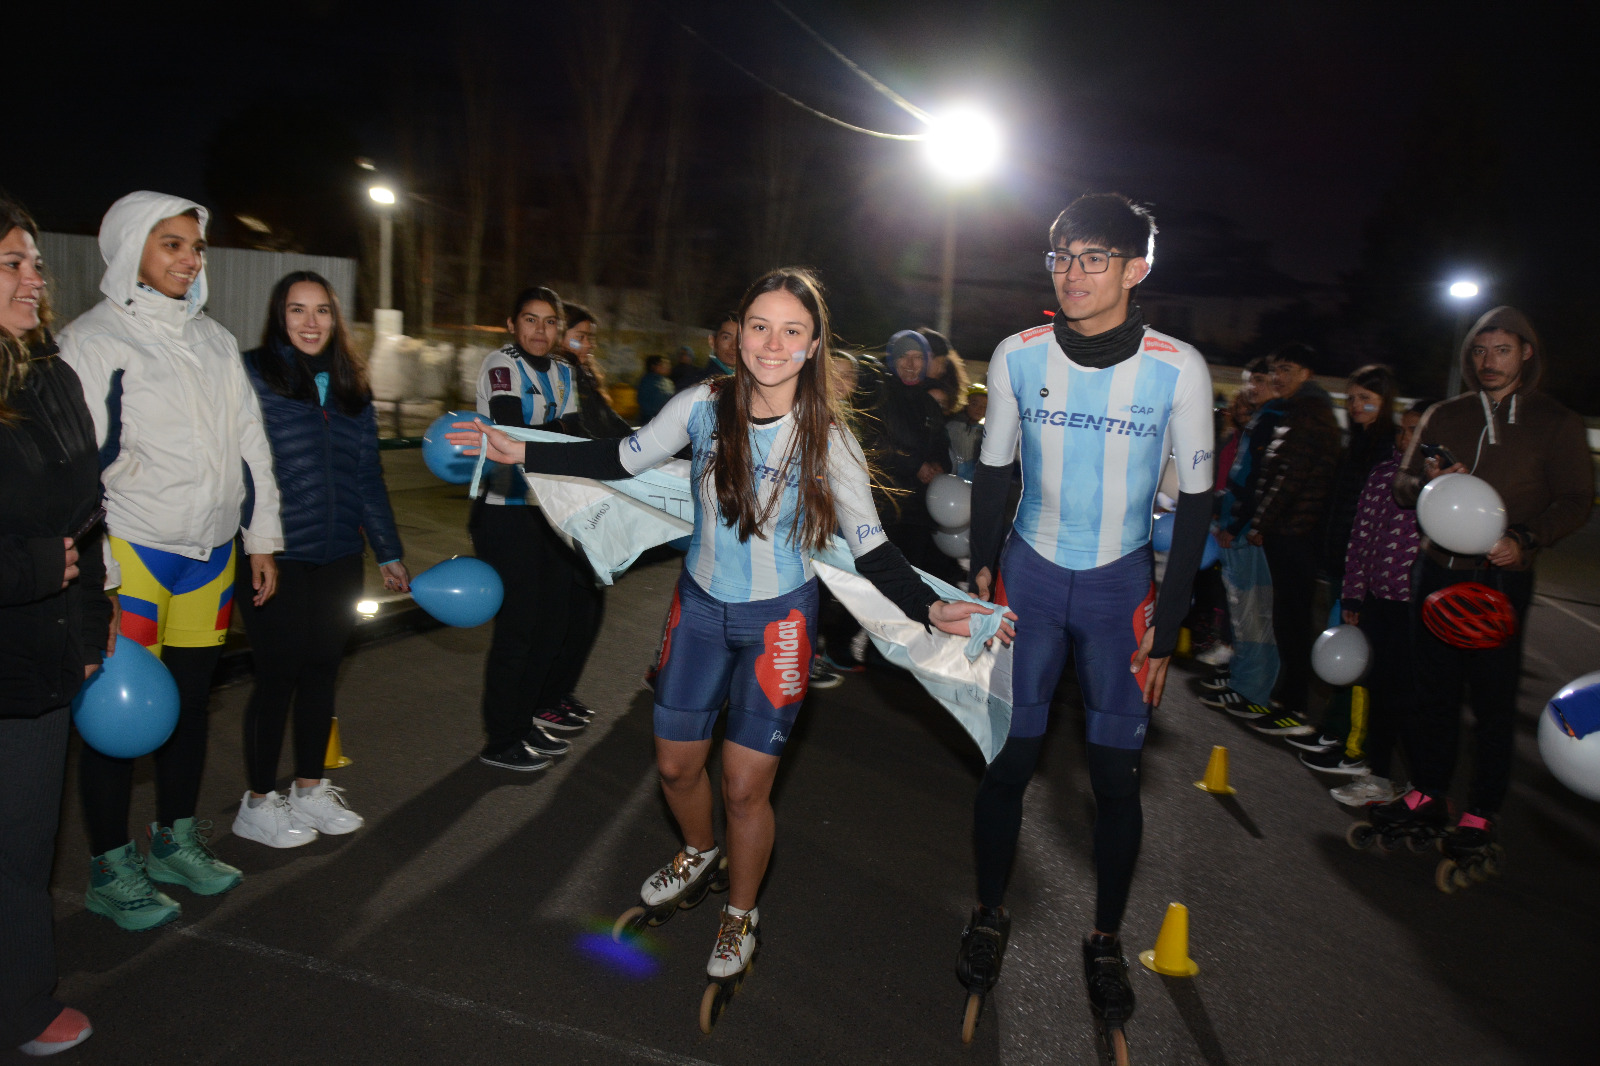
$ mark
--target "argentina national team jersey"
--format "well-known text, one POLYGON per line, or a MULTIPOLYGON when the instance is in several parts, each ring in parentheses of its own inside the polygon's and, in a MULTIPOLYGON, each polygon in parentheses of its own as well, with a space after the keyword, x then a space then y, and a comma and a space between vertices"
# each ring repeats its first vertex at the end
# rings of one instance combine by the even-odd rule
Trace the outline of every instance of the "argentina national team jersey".
MULTIPOLYGON (((528 362, 519 346, 512 342, 489 354, 480 367, 476 392, 476 412, 489 422, 491 414, 491 400, 504 395, 519 400, 524 425, 537 428, 575 412, 580 408, 571 365, 559 359, 547 359, 548 368, 542 371, 528 362)), ((492 505, 526 503, 526 495, 508 497, 488 489, 484 499, 492 505)), ((489 481, 497 480, 491 471, 489 481)), ((515 480, 520 483, 520 474, 515 480)))
POLYGON ((1153 501, 1166 457, 1173 454, 1182 493, 1211 490, 1213 439, 1211 380, 1205 362, 1194 347, 1146 328, 1139 352, 1119 364, 1102 370, 1071 363, 1055 339, 1052 325, 1043 325, 1008 338, 996 348, 988 370, 989 404, 981 459, 985 465, 1004 466, 1020 455, 1024 489, 1013 528, 1042 557, 1072 571, 1106 565, 1150 542, 1153 501))
MULTIPOLYGON (((716 397, 709 384, 700 384, 674 396, 658 416, 636 434, 620 443, 620 457, 631 475, 671 458, 687 444, 692 446, 692 481, 695 488, 694 534, 684 567, 702 589, 723 602, 748 602, 781 596, 805 584, 814 574, 809 552, 794 543, 793 535, 799 511, 800 459, 794 448, 795 427, 792 413, 768 424, 750 426, 750 447, 759 513, 776 492, 781 496, 772 516, 749 541, 741 541, 736 527, 722 521, 712 481, 705 473, 716 448, 716 397)), ((827 472, 842 536, 854 556, 860 556, 887 541, 872 501, 865 462, 859 445, 849 433, 835 426, 830 435, 827 472)))

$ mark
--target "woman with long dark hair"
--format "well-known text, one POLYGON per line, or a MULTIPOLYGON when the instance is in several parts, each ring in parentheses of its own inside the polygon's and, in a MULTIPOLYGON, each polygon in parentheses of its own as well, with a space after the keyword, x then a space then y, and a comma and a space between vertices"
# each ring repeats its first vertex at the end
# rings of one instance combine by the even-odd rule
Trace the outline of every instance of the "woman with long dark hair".
POLYGON ((409 580, 379 460, 377 426, 364 361, 352 347, 337 295, 322 275, 302 270, 283 277, 272 290, 263 345, 243 357, 261 406, 282 503, 285 548, 279 557, 277 595, 259 606, 246 591, 249 575, 241 569, 237 597, 253 651, 256 683, 244 715, 244 747, 249 785, 232 828, 235 834, 279 849, 310 843, 319 833, 346 834, 364 822, 322 773, 333 716, 336 675, 356 620, 355 605, 363 589, 363 553, 369 545, 379 562, 386 589, 406 590, 409 580), (277 791, 278 762, 291 705, 293 709, 295 782, 285 794, 277 791))
POLYGON ((654 723, 657 762, 666 798, 686 846, 643 884, 642 903, 663 918, 681 902, 696 903, 722 875, 712 818, 712 794, 707 768, 713 728, 725 700, 729 705, 722 773, 727 829, 729 898, 707 970, 712 980, 702 1005, 701 1025, 708 1032, 726 987, 739 979, 756 949, 757 894, 771 855, 775 829, 770 794, 779 762, 806 693, 819 596, 809 554, 841 532, 860 572, 912 619, 964 636, 977 604, 941 602, 886 539, 873 505, 865 461, 830 383, 829 319, 818 281, 806 270, 784 268, 761 277, 747 292, 740 308, 739 360, 733 375, 701 383, 672 398, 659 417, 624 442, 520 444, 482 424, 460 423, 450 439, 475 451, 480 431, 487 431, 489 458, 537 472, 615 480, 630 477, 691 446, 696 493, 694 534, 671 606, 655 691, 654 723))
POLYGON ((49 1055, 83 1042, 93 1032, 86 1016, 51 997, 56 983, 50 881, 71 723, 70 702, 113 639, 112 605, 106 594, 98 516, 101 488, 94 426, 75 372, 58 357, 48 330, 49 307, 33 221, 19 205, 0 197, 0 1043, 33 1055, 49 1055))

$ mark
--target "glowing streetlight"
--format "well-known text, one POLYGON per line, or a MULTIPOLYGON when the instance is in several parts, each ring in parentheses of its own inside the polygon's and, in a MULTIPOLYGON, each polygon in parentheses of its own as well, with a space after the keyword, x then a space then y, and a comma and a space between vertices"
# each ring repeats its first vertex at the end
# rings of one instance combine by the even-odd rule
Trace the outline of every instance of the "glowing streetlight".
POLYGON ((946 204, 940 291, 936 329, 948 338, 951 330, 956 234, 955 191, 957 187, 969 185, 993 172, 1000 162, 1003 140, 999 127, 989 116, 971 106, 962 106, 930 119, 925 144, 925 154, 930 167, 951 187, 946 204))
POLYGON ((392 279, 393 255, 393 208, 398 198, 394 189, 384 184, 372 184, 367 191, 371 200, 377 207, 380 231, 378 302, 375 318, 375 327, 381 321, 390 325, 394 332, 399 332, 399 326, 392 323, 393 314, 392 279))
MULTIPOLYGON (((1474 303, 1481 291, 1478 283, 1468 279, 1457 279, 1449 284, 1446 291, 1457 305, 1457 310, 1454 336, 1463 338, 1470 324, 1474 303)), ((1462 383, 1462 372, 1459 358, 1451 358, 1447 378, 1446 397, 1453 397, 1460 392, 1462 383)))
POLYGON ((395 204, 397 200, 395 192, 386 186, 380 185, 373 185, 368 189, 369 197, 378 205, 391 206, 395 204))

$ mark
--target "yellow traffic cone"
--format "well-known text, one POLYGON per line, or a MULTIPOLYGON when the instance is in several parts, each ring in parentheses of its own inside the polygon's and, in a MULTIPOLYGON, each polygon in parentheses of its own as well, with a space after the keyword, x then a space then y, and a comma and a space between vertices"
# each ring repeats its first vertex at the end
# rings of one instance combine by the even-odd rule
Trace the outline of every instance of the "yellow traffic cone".
POLYGON ((334 717, 331 722, 328 744, 325 759, 325 768, 330 769, 342 768, 352 764, 353 760, 343 754, 337 717, 334 717))
POLYGON ((1228 784, 1228 752, 1224 746, 1213 746, 1203 780, 1194 783, 1197 788, 1212 794, 1231 795, 1237 791, 1228 784))
POLYGON ((1182 903, 1173 902, 1169 905, 1154 949, 1142 951, 1139 956, 1141 962, 1148 968, 1163 975, 1177 977, 1188 977, 1197 974, 1200 968, 1188 955, 1188 910, 1182 903))
POLYGON ((1181 627, 1179 633, 1175 653, 1178 658, 1190 658, 1192 654, 1192 633, 1187 627, 1181 627))

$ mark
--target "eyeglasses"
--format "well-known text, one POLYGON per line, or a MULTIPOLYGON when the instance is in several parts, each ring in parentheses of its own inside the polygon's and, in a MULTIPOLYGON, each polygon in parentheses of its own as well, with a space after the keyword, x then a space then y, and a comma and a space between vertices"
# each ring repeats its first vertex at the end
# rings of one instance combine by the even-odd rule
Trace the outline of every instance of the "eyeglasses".
POLYGON ((1045 253, 1047 270, 1052 273, 1065 274, 1071 269, 1072 262, 1076 259, 1084 272, 1090 274, 1099 274, 1107 271, 1113 258, 1135 258, 1139 256, 1092 248, 1076 254, 1062 251, 1052 251, 1045 253))

